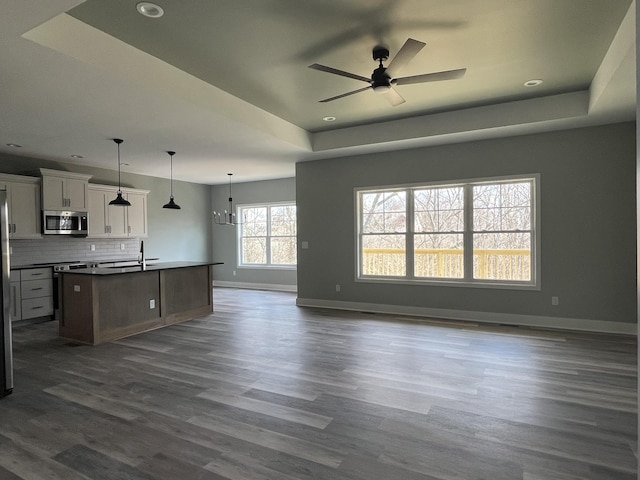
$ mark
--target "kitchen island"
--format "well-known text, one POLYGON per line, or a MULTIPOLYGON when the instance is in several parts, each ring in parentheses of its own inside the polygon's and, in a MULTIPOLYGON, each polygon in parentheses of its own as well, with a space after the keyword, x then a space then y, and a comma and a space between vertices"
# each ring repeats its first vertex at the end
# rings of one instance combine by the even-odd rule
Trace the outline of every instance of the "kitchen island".
POLYGON ((213 311, 212 268, 222 262, 172 262, 143 266, 78 269, 60 272, 58 293, 60 302, 60 336, 82 343, 96 345, 206 315, 213 311))

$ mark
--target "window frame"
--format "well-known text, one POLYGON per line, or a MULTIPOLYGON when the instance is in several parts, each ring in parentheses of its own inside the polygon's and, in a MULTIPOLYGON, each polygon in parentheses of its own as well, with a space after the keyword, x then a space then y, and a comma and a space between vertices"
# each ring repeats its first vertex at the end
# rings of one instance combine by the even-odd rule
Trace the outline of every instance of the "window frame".
POLYGON ((355 281, 365 283, 400 284, 504 289, 529 290, 541 290, 541 236, 540 219, 541 215, 540 196, 540 173, 452 180, 354 188, 355 224, 355 281), (473 279, 473 240, 474 236, 473 225, 473 186, 485 184, 516 183, 521 181, 528 181, 532 183, 531 194, 531 281, 521 281, 478 279, 473 279), (423 188, 454 187, 463 185, 464 207, 464 221, 463 244, 464 274, 463 278, 437 278, 415 277, 414 271, 414 238, 420 233, 415 233, 414 202, 414 191, 423 188), (406 276, 368 276, 361 273, 363 266, 362 231, 362 216, 361 193, 388 191, 406 190, 407 194, 407 215, 405 236, 406 244, 405 250, 406 276))
POLYGON ((278 202, 264 202, 252 204, 236 204, 236 217, 238 221, 236 233, 237 267, 240 269, 260 269, 293 270, 297 270, 297 206, 295 201, 282 201, 278 202), (267 208, 267 235, 263 238, 266 238, 266 252, 267 262, 263 264, 255 263, 243 263, 242 259, 243 255, 243 249, 242 244, 244 228, 242 223, 244 223, 242 210, 252 208, 267 208), (271 209, 275 207, 291 207, 292 205, 296 210, 296 234, 291 236, 274 235, 270 234, 272 230, 271 225, 272 220, 271 209), (271 242, 272 238, 282 238, 285 237, 293 237, 296 250, 296 263, 292 264, 273 264, 271 256, 271 242))

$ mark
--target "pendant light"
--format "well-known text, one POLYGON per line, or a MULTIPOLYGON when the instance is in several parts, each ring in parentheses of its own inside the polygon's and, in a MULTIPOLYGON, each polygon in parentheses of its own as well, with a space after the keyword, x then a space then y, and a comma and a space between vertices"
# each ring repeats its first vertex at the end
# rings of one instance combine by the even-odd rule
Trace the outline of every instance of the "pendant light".
POLYGON ((224 214, 214 211, 213 214, 214 219, 214 223, 218 225, 228 225, 235 226, 241 223, 236 222, 236 215, 233 210, 233 203, 231 192, 231 181, 232 173, 228 173, 229 179, 229 196, 228 200, 229 204, 229 210, 224 210, 224 214))
POLYGON ((117 197, 109 203, 109 205, 122 206, 131 206, 130 202, 123 198, 121 188, 121 172, 120 149, 120 145, 124 140, 116 138, 112 140, 117 144, 118 174, 118 186, 117 197))
POLYGON ((172 151, 168 151, 165 153, 169 154, 170 158, 170 199, 168 203, 164 205, 163 204, 163 208, 170 209, 181 209, 181 207, 174 202, 174 199, 172 187, 172 162, 173 156, 176 152, 172 151))

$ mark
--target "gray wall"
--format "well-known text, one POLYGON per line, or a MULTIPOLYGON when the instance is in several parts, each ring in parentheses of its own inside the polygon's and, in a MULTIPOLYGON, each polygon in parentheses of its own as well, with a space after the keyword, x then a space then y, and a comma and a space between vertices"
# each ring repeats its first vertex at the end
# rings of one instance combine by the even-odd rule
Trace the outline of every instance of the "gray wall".
POLYGON ((297 164, 298 242, 309 241, 309 248, 298 253, 298 296, 300 304, 325 304, 351 302, 477 312, 492 312, 552 318, 560 328, 569 325, 573 319, 636 323, 635 264, 635 123, 623 123, 604 126, 419 149, 303 163, 297 164), (539 173, 541 185, 541 291, 532 291, 440 286, 378 284, 355 282, 355 226, 354 187, 364 187, 509 175, 539 173), (551 306, 551 295, 560 297, 560 306, 551 306), (341 284, 341 292, 335 292, 335 284, 341 284))
MULTIPOLYGON (((219 285, 227 285, 264 288, 295 290, 297 280, 296 269, 291 270, 264 268, 238 267, 238 256, 236 238, 236 227, 213 225, 212 229, 213 245, 213 261, 223 261, 225 265, 217 266, 214 270, 214 284, 219 285)), ((232 184, 232 195, 235 206, 245 204, 267 203, 296 200, 296 178, 283 179, 232 184)), ((211 187, 212 195, 211 210, 222 211, 228 208, 229 188, 228 184, 211 187)))
MULTIPOLYGON (((122 186, 150 190, 148 197, 148 228, 149 238, 144 238, 146 257, 157 257, 164 261, 209 261, 211 257, 211 219, 209 207, 211 195, 210 186, 184 182, 174 181, 173 186, 175 200, 183 209, 171 210, 161 208, 169 200, 169 180, 165 179, 122 172, 122 186)), ((24 157, 0 155, 0 173, 33 174, 39 168, 45 168, 91 174, 90 183, 117 185, 118 180, 117 171, 95 168, 24 157)), ((50 242, 45 240, 42 244, 45 249, 50 242)), ((87 239, 83 241, 88 244, 97 242, 87 239)), ((103 244, 109 240, 100 240, 103 244)), ((119 239, 112 242, 119 243, 119 239)))

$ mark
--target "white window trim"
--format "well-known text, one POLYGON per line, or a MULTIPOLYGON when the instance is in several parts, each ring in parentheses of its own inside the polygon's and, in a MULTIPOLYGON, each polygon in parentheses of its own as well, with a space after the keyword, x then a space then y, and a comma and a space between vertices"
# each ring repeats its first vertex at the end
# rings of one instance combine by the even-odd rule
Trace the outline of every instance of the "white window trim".
MULTIPOLYGON (((525 290, 541 290, 542 286, 541 277, 541 236, 540 173, 477 178, 459 179, 448 181, 420 182, 416 183, 362 187, 354 188, 355 223, 354 230, 355 252, 354 281, 360 283, 421 285, 472 288, 483 288, 525 290), (362 256, 360 228, 361 221, 360 192, 383 190, 403 189, 407 190, 418 187, 430 187, 518 181, 519 180, 533 180, 533 185, 532 240, 531 251, 533 262, 532 280, 528 282, 508 282, 501 280, 471 280, 467 278, 461 279, 433 279, 398 277, 363 277, 359 274, 362 263, 362 256)), ((465 198, 465 251, 468 247, 467 243, 472 243, 472 234, 468 228, 473 209, 466 207, 469 199, 465 198)), ((413 222, 413 202, 407 201, 408 212, 412 215, 408 218, 408 225, 413 222)), ((413 250, 407 250, 407 274, 409 271, 409 262, 413 260, 413 250)), ((412 227, 404 234, 409 238, 413 238, 412 227)))
MULTIPOLYGON (((236 262, 236 267, 243 270, 247 269, 270 270, 297 270, 297 263, 293 265, 284 265, 267 263, 265 264, 248 264, 242 263, 242 251, 241 240, 242 225, 238 225, 236 232, 236 239, 235 239, 237 255, 236 262)), ((242 222, 241 209, 246 208, 253 208, 281 206, 297 206, 295 201, 279 201, 277 202, 266 202, 246 204, 236 204, 236 217, 241 224, 242 222)), ((267 245, 269 246, 271 235, 267 235, 267 245)), ((297 220, 297 207, 296 209, 296 222, 297 220)), ((296 235, 296 244, 297 246, 297 233, 296 235)))

